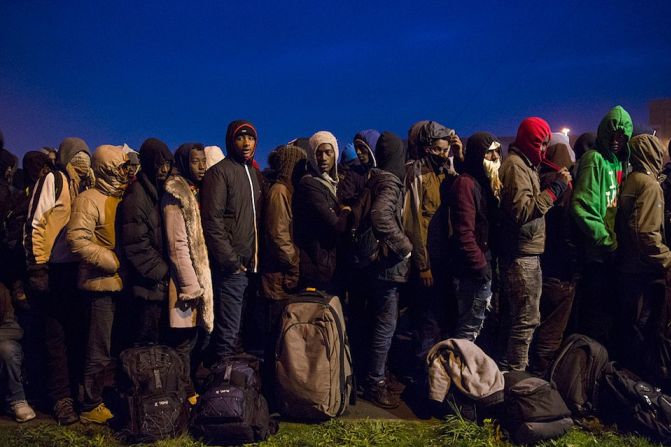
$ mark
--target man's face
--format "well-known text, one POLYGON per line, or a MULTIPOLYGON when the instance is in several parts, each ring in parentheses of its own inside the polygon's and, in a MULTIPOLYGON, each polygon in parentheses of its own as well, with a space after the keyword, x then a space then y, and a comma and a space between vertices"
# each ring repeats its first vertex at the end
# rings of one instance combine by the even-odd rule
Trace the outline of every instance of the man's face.
POLYGON ((315 154, 318 167, 321 173, 330 173, 335 163, 335 153, 334 149, 332 145, 328 143, 324 143, 319 145, 317 149, 315 154))
POLYGON ((498 151, 499 150, 488 150, 485 154, 484 159, 490 161, 496 161, 500 159, 500 155, 498 151))
POLYGON ((541 155, 544 157, 550 142, 550 136, 549 136, 542 142, 541 147, 541 155))
POLYGON ((252 158, 254 154, 254 150, 256 145, 256 139, 254 136, 246 134, 240 134, 235 137, 234 144, 238 152, 244 160, 248 160, 252 158))
POLYGON ((172 167, 172 163, 170 161, 166 160, 160 166, 157 171, 156 178, 157 180, 161 181, 165 181, 169 175, 171 171, 172 167))
POLYGON ((368 165, 368 164, 370 160, 369 153, 368 149, 361 143, 356 143, 355 146, 355 150, 358 157, 360 161, 363 165, 368 165))
POLYGON ((433 142, 431 146, 427 149, 430 154, 437 156, 445 160, 449 158, 450 154, 450 144, 448 140, 442 139, 438 139, 433 142))
POLYGON ((627 144, 627 138, 623 131, 619 130, 611 134, 611 139, 609 145, 610 150, 615 154, 618 154, 622 148, 627 144))
POLYGON ((192 150, 190 153, 190 166, 191 174, 192 178, 197 181, 201 181, 204 176, 206 169, 206 158, 204 150, 192 150))
POLYGON ((47 154, 50 159, 52 163, 55 163, 57 154, 55 151, 48 151, 48 154, 47 154))

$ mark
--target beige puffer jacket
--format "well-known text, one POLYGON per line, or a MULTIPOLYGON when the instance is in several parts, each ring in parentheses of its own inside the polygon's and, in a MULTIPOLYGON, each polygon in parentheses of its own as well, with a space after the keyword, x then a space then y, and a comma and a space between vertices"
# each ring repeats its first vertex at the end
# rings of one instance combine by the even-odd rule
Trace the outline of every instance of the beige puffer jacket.
POLYGON ((70 220, 67 226, 67 240, 71 250, 80 259, 78 285, 81 290, 95 292, 112 292, 121 291, 123 286, 119 271, 119 261, 115 252, 115 224, 116 210, 127 182, 127 177, 120 167, 127 162, 127 155, 123 153, 123 146, 104 145, 97 148, 93 156, 92 164, 96 179, 96 187, 79 194, 74 203, 70 220))

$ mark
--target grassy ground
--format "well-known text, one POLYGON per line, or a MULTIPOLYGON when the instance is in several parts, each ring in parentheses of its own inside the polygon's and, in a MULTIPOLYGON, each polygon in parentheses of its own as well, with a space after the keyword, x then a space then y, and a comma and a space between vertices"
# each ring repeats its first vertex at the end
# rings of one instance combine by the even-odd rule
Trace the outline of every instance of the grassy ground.
MULTIPOLYGON (((451 417, 444 421, 432 422, 382 420, 335 420, 319 425, 282 423, 279 434, 258 445, 264 447, 298 447, 367 446, 422 447, 445 446, 468 447, 505 447, 512 446, 504 438, 499 428, 490 422, 481 427, 455 417, 451 417)), ((66 428, 44 423, 37 423, 20 426, 0 426, 0 446, 7 447, 41 446, 56 447, 97 447, 122 445, 107 428, 77 425, 66 428)), ((579 447, 583 446, 604 447, 651 447, 656 445, 642 438, 631 436, 621 436, 611 431, 601 429, 590 432, 579 429, 575 429, 562 438, 541 444, 545 447, 579 447)), ((153 443, 155 447, 200 447, 204 445, 184 435, 180 438, 153 443)))

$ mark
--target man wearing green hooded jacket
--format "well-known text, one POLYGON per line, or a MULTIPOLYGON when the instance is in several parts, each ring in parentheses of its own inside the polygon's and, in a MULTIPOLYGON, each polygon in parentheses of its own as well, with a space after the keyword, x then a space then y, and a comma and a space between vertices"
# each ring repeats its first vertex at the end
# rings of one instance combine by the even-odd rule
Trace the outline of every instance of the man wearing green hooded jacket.
POLYGON ((609 278, 614 272, 613 260, 617 244, 615 224, 620 186, 626 173, 629 155, 628 143, 633 131, 633 124, 629 113, 620 106, 616 106, 603 118, 598 128, 595 147, 585 152, 580 161, 574 192, 571 203, 571 213, 577 225, 584 251, 584 263, 581 282, 577 299, 576 330, 607 344, 612 321, 610 313, 612 306, 608 301, 614 296, 614 282, 609 278))

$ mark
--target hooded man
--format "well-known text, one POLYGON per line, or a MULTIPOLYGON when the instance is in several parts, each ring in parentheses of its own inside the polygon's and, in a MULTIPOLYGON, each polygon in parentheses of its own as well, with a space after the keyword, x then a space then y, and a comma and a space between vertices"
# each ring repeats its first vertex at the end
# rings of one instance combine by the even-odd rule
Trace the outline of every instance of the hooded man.
POLYGON ((338 174, 336 161, 339 151, 335 136, 327 131, 318 131, 309 140, 310 148, 307 152, 308 173, 301 178, 293 198, 294 226, 294 241, 299 250, 300 263, 299 268, 299 287, 312 287, 334 293, 337 288, 334 280, 336 268, 336 247, 339 233, 345 232, 348 216, 351 211, 350 207, 339 205, 337 195, 338 174))
POLYGON ((44 326, 44 341, 46 345, 46 385, 47 395, 53 405, 53 415, 58 423, 64 425, 74 423, 79 419, 74 408, 73 396, 77 396, 85 339, 85 312, 77 287, 78 259, 67 244, 65 227, 70 219, 72 205, 77 196, 93 183, 94 176, 90 166, 89 148, 81 138, 67 137, 60 143, 56 167, 41 177, 34 186, 25 225, 23 242, 26 253, 28 295, 31 300, 31 308, 35 308, 39 319, 44 326))
POLYGON ((450 209, 450 220, 453 231, 450 248, 454 255, 452 268, 454 289, 457 300, 459 317, 453 338, 461 338, 475 341, 482 328, 492 295, 491 285, 492 275, 490 240, 490 228, 495 228, 498 203, 497 194, 499 194, 498 183, 491 179, 498 179, 498 172, 488 166, 500 164, 500 143, 496 137, 486 132, 479 132, 470 137, 467 142, 465 157, 461 173, 453 182, 447 198, 450 209))
POLYGON ((545 215, 568 188, 570 177, 568 170, 562 169, 556 173, 553 181, 546 188, 541 189, 538 170, 550 140, 551 132, 547 121, 537 117, 523 119, 518 129, 515 141, 510 145, 508 157, 503 162, 500 171, 502 185, 501 202, 501 251, 500 264, 503 295, 509 302, 510 329, 506 354, 502 364, 502 368, 524 372, 528 363, 528 353, 533 334, 540 321, 539 305, 542 288, 542 276, 539 256, 545 251, 545 215))
POLYGON ((596 140, 596 134, 587 132, 580 135, 576 140, 574 144, 575 162, 578 163, 584 154, 589 150, 594 149, 595 144, 596 140))
POLYGON ((414 125, 410 132, 413 141, 412 146, 418 149, 419 158, 406 165, 404 219, 404 229, 413 246, 411 262, 411 276, 415 278, 414 293, 423 299, 413 303, 413 314, 419 333, 419 342, 418 357, 423 358, 431 347, 447 332, 449 324, 448 318, 451 313, 448 308, 453 304, 449 296, 451 288, 449 284, 448 249, 448 239, 450 232, 447 205, 442 202, 456 173, 450 171, 450 156, 463 153, 461 140, 454 131, 434 121, 428 121, 414 125), (434 271, 441 273, 434 276, 434 271))
POLYGON ((95 188, 87 190, 78 196, 73 205, 71 218, 67 226, 67 241, 73 252, 79 259, 78 286, 87 301, 89 330, 84 373, 84 397, 80 418, 85 422, 104 423, 113 416, 102 401, 102 394, 106 372, 112 361, 110 355, 112 328, 115 312, 115 301, 124 287, 119 273, 120 263, 114 250, 116 241, 115 224, 117 207, 127 186, 130 164, 122 146, 103 145, 97 148, 93 156, 92 165, 96 178, 95 188))
POLYGON ((215 322, 211 341, 215 355, 220 359, 240 351, 239 341, 242 318, 243 301, 249 282, 248 273, 256 273, 258 269, 259 235, 258 225, 261 188, 256 171, 252 165, 258 141, 257 130, 250 121, 238 120, 230 123, 226 135, 226 158, 216 164, 205 173, 201 190, 201 204, 202 222, 213 275, 215 322))
MULTIPOLYGON (((383 408, 394 408, 398 406, 398 400, 389 390, 385 375, 388 354, 397 323, 399 299, 399 285, 407 282, 409 271, 409 260, 413 247, 403 229, 402 218, 402 210, 404 197, 403 184, 405 173, 405 152, 402 140, 392 132, 383 132, 377 141, 374 153, 377 165, 370 170, 370 178, 366 184, 369 193, 369 209, 363 211, 363 215, 359 216, 359 230, 370 228, 378 243, 377 254, 371 264, 362 272, 363 292, 360 298, 366 304, 364 314, 370 334, 365 339, 370 340, 365 357, 364 398, 383 408)), ((355 215, 362 211, 356 210, 355 215)))
MULTIPOLYGON (((570 206, 572 191, 570 186, 545 216, 546 230, 546 240, 544 252, 541 256, 542 282, 542 292, 540 300, 540 324, 535 332, 530 357, 530 370, 542 377, 551 364, 557 350, 560 346, 569 319, 575 292, 575 283, 577 271, 577 251, 572 232, 573 227, 570 216, 570 206)), ((573 164, 569 148, 565 142, 552 144, 552 138, 540 170, 541 189, 548 188, 556 180, 557 170, 566 169, 572 172, 573 164)))
POLYGON ((580 160, 571 205, 571 213, 579 231, 580 241, 584 250, 582 257, 584 262, 576 309, 577 330, 603 343, 607 343, 612 323, 612 314, 609 297, 615 295, 614 284, 610 279, 614 268, 613 262, 617 243, 615 224, 620 186, 624 178, 629 155, 628 142, 634 129, 630 115, 620 106, 615 106, 603 119, 598 128, 595 148, 587 151, 580 160))
POLYGON ((127 285, 131 289, 138 311, 138 318, 135 337, 136 341, 158 343, 160 331, 159 323, 163 314, 168 310, 166 305, 169 276, 169 266, 163 238, 163 225, 160 207, 160 198, 163 192, 163 186, 174 165, 174 158, 167 145, 159 139, 149 138, 140 146, 139 155, 141 168, 137 176, 137 180, 131 184, 119 208, 120 233, 117 250, 128 271, 127 285))
POLYGON ((655 364, 659 357, 647 348, 657 344, 654 338, 657 334, 649 328, 668 327, 668 321, 664 320, 660 326, 655 323, 660 319, 669 317, 658 307, 665 299, 664 280, 671 277, 671 252, 664 237, 663 193, 658 180, 663 167, 665 151, 659 139, 653 135, 643 134, 630 139, 632 173, 627 176, 620 194, 616 221, 619 249, 617 260, 619 301, 618 314, 617 352, 622 355, 617 359, 633 367, 649 369, 644 373, 655 379, 670 380, 668 372, 661 378, 655 364))
POLYGON ((371 129, 367 129, 356 134, 353 140, 354 149, 359 163, 346 164, 346 170, 339 173, 341 180, 338 187, 338 199, 340 203, 350 206, 357 201, 362 191, 367 180, 370 169, 376 167, 376 162, 374 154, 374 150, 380 134, 377 130, 371 129))

